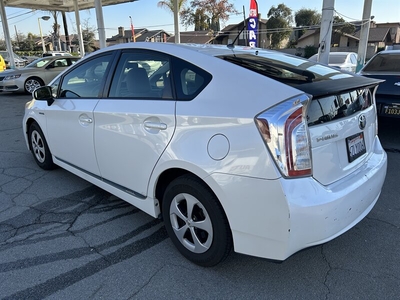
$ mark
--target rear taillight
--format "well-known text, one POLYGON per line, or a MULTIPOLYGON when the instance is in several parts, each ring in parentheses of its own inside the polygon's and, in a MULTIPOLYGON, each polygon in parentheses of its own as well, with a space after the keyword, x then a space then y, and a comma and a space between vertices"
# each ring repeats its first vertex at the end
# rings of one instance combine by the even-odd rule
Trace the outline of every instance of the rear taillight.
POLYGON ((281 103, 262 113, 256 117, 256 124, 277 166, 284 177, 292 178, 302 176, 310 176, 312 172, 311 147, 306 117, 308 104, 311 98, 304 94, 281 103))

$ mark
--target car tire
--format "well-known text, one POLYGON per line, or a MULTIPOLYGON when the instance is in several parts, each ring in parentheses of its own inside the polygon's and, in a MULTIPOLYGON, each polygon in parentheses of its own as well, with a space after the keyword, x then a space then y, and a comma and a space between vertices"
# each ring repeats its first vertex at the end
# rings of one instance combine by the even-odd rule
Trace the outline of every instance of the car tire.
POLYGON ((162 213, 165 226, 168 233, 173 243, 184 257, 196 264, 205 267, 211 267, 223 261, 228 255, 232 248, 232 236, 229 224, 226 216, 222 207, 214 193, 199 179, 190 175, 184 175, 173 180, 168 186, 164 194, 162 205, 162 213))
POLYGON ((25 93, 30 94, 32 94, 33 91, 40 87, 44 85, 44 81, 39 78, 35 77, 30 77, 32 78, 29 78, 25 81, 24 86, 25 93))
POLYGON ((55 168, 57 166, 53 162, 51 153, 43 133, 39 126, 35 121, 29 126, 28 136, 28 140, 30 149, 33 155, 35 160, 39 167, 45 170, 50 170, 55 168))

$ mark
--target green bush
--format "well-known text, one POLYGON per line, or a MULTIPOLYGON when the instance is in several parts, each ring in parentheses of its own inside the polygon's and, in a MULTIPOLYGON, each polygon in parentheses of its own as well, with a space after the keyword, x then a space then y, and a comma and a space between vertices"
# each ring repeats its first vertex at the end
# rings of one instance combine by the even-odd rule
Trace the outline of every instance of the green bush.
POLYGON ((309 58, 313 55, 317 53, 318 53, 318 48, 314 46, 311 45, 307 45, 304 49, 304 56, 305 58, 309 58))

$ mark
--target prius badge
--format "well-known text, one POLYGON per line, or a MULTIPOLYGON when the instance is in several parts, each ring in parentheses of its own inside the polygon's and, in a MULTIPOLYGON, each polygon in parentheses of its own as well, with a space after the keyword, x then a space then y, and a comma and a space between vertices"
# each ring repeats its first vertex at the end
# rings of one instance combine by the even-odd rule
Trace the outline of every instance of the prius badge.
POLYGON ((358 124, 360 129, 363 130, 366 126, 366 118, 364 114, 361 114, 358 118, 358 124))

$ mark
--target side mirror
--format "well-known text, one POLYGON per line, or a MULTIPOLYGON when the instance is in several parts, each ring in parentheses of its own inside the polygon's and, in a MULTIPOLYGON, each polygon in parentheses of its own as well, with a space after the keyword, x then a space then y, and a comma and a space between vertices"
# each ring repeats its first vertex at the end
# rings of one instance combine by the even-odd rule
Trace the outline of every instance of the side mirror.
POLYGON ((48 86, 44 86, 37 88, 33 93, 33 98, 36 100, 43 100, 47 101, 49 107, 54 101, 53 92, 52 93, 52 88, 48 86))

